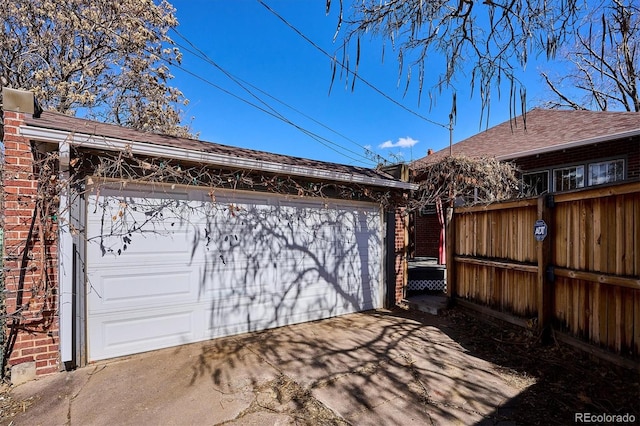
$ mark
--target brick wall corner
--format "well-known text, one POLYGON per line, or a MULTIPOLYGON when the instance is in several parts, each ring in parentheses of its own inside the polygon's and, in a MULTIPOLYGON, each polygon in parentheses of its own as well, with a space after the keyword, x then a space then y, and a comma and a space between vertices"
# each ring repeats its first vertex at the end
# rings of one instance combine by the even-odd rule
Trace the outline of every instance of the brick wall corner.
POLYGON ((55 227, 45 227, 42 222, 52 219, 39 216, 38 200, 42 201, 38 194, 38 181, 31 142, 20 135, 20 127, 27 116, 22 112, 3 111, 5 153, 2 185, 4 208, 4 243, 3 256, 6 321, 2 364, 6 371, 27 364, 36 376, 60 370, 58 343, 59 328, 56 291, 57 285, 57 232, 51 232, 55 227))

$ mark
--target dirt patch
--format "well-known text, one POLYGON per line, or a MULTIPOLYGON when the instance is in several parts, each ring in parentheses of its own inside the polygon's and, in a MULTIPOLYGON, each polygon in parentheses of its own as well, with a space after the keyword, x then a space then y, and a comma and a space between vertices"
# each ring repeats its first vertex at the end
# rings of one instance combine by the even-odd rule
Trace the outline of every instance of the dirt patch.
MULTIPOLYGON (((526 390, 490 417, 504 421, 514 421, 518 424, 541 425, 575 423, 575 413, 623 415, 629 413, 635 416, 636 422, 640 421, 640 372, 617 366, 561 343, 541 344, 539 337, 533 330, 522 328, 459 308, 445 312, 441 328, 471 353, 494 364, 496 373, 515 383, 518 387, 527 386, 526 390)), ((412 316, 416 315, 428 320, 424 315, 412 311, 412 316)))
POLYGON ((320 402, 314 398, 310 390, 304 388, 284 374, 275 379, 256 387, 254 400, 248 408, 238 415, 234 422, 253 413, 265 411, 285 415, 290 419, 290 424, 301 425, 347 426, 347 422, 320 402))
POLYGON ((34 397, 23 400, 17 400, 12 397, 10 393, 10 386, 3 382, 0 386, 0 425, 8 425, 16 415, 25 411, 32 405, 34 397))

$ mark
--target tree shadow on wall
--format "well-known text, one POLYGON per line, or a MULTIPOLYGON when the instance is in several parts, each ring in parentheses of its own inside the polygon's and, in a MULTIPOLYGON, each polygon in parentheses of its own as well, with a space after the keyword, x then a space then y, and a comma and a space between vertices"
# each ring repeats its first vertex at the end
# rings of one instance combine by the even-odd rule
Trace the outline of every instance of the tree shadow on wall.
MULTIPOLYGON (((336 206, 319 209, 316 204, 302 205, 282 199, 272 200, 275 204, 265 205, 236 199, 222 201, 225 207, 212 210, 207 214, 204 235, 194 234, 194 244, 204 255, 200 269, 200 295, 211 302, 209 321, 211 337, 234 334, 281 326, 375 308, 380 305, 382 283, 380 215, 371 208, 336 206)), ((194 264, 200 260, 193 257, 194 264)))
MULTIPOLYGON (((276 327, 380 307, 383 291, 383 240, 381 212, 372 204, 331 202, 323 203, 261 195, 226 193, 215 195, 200 190, 147 193, 130 188, 127 192, 107 189, 89 201, 91 213, 88 220, 88 270, 89 308, 95 305, 100 312, 111 306, 141 317, 143 311, 173 304, 190 304, 194 307, 193 322, 197 323, 193 330, 181 331, 185 335, 180 342, 195 341, 276 327), (128 270, 137 279, 121 283, 128 270), (121 293, 112 294, 115 287, 121 293)), ((159 334, 152 338, 165 338, 159 334)))

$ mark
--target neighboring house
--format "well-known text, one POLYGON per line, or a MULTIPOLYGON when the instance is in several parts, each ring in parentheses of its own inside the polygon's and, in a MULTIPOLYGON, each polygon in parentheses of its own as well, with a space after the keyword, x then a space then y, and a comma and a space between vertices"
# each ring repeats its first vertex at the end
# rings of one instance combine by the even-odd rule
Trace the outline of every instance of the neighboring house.
MULTIPOLYGON (((499 160, 512 161, 521 170, 523 183, 532 190, 532 194, 552 193, 615 182, 640 179, 640 113, 628 112, 606 112, 533 109, 524 116, 519 116, 457 143, 452 146, 452 154, 473 157, 494 157, 499 160)), ((410 237, 413 254, 417 257, 437 257, 440 226, 436 215, 427 209, 415 215, 410 237)), ((414 162, 411 168, 418 169, 437 162, 449 155, 449 147, 414 162)))
POLYGON ((404 220, 382 202, 416 187, 377 170, 316 161, 137 131, 49 112, 34 113, 32 94, 14 91, 4 98, 4 135, 6 170, 3 183, 6 207, 4 250, 8 345, 4 365, 12 369, 12 378, 19 380, 108 358, 392 305, 402 296, 405 237, 404 220), (55 164, 38 163, 34 158, 56 158, 55 164), (56 203, 56 212, 42 214, 51 203, 56 203))

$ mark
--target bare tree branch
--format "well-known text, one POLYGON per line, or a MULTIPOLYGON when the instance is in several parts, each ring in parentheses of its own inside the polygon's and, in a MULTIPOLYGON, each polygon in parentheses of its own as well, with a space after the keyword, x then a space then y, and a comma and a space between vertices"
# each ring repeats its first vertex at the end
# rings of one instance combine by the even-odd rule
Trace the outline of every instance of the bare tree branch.
MULTIPOLYGON (((564 42, 576 24, 580 9, 576 0, 487 0, 480 2, 469 0, 366 0, 352 2, 349 10, 353 11, 350 17, 342 17, 342 6, 338 28, 346 23, 347 30, 343 38, 343 46, 348 46, 365 36, 389 40, 396 51, 401 75, 407 58, 412 57, 412 61, 407 67, 407 78, 411 78, 411 67, 417 67, 420 76, 437 73, 437 82, 434 87, 423 88, 425 78, 420 78, 418 84, 418 99, 425 88, 431 98, 444 89, 455 89, 454 82, 459 75, 470 73, 472 90, 477 88, 484 112, 488 110, 492 94, 503 79, 521 86, 517 78, 517 71, 526 65, 531 52, 543 52, 549 58, 554 58, 559 45, 564 42)), ((344 66, 349 49, 345 47, 343 58, 344 66)), ((519 91, 510 90, 513 102, 519 91)), ((327 8, 332 3, 327 0, 327 8)))
POLYGON ((420 182, 420 189, 408 202, 408 210, 418 210, 430 204, 435 204, 438 199, 445 205, 461 202, 468 204, 487 204, 502 200, 511 199, 526 194, 518 177, 518 170, 514 164, 497 160, 493 158, 471 158, 464 156, 448 156, 439 162, 415 170, 416 180, 420 182))
POLYGON ((543 74, 549 88, 560 101, 551 101, 552 104, 578 105, 582 108, 594 108, 599 110, 618 109, 640 112, 640 96, 638 89, 640 78, 640 70, 637 66, 640 62, 640 8, 635 0, 609 0, 585 18, 586 24, 576 32, 573 46, 564 51, 565 63, 568 67, 569 71, 563 75, 554 78, 547 73, 543 74), (570 88, 559 94, 561 84, 570 88), (600 27, 599 32, 593 32, 594 27, 600 27))
POLYGON ((545 80, 549 88, 559 97, 561 102, 557 102, 556 106, 560 107, 561 106, 567 106, 573 109, 578 110, 583 110, 584 108, 580 105, 574 102, 568 98, 562 93, 560 89, 558 89, 552 81, 551 81, 546 73, 542 72, 541 74, 545 80))

